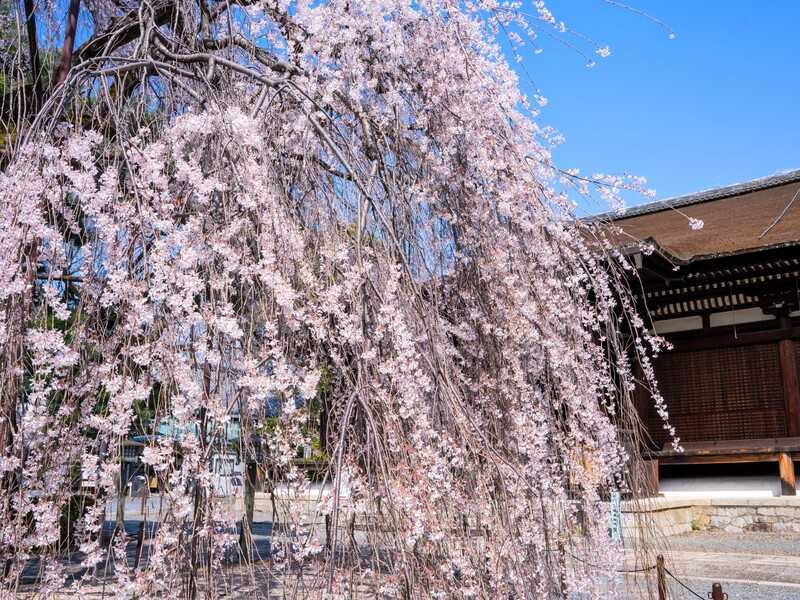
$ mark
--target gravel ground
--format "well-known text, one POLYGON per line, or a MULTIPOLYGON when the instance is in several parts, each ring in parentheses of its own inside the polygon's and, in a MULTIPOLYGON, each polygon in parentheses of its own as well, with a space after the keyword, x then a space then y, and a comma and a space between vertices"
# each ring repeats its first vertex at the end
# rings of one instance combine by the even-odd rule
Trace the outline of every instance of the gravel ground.
MULTIPOLYGON (((664 553, 668 570, 698 595, 687 590, 668 576, 669 600, 707 600, 713 582, 720 582, 729 600, 800 600, 800 533, 771 533, 751 532, 739 534, 703 531, 669 538, 664 553)), ((651 593, 645 592, 647 579, 643 575, 627 576, 626 581, 628 593, 626 600, 656 600, 654 573, 649 572, 651 593)), ((267 552, 271 531, 271 514, 257 510, 254 534, 257 551, 261 554, 267 552)), ((66 591, 60 598, 98 598, 102 595, 90 587, 77 594, 66 591)), ((141 503, 137 501, 126 505, 126 518, 140 518, 141 503)), ((253 593, 235 585, 228 597, 249 597, 253 593)), ((138 522, 128 521, 125 526, 132 537, 138 529, 138 522)), ((154 499, 148 502, 147 513, 156 516, 158 509, 154 499)), ((257 587, 263 594, 264 588, 260 583, 257 587)), ((129 550, 134 550, 136 545, 132 542, 129 550)), ((586 600, 576 596, 573 600, 586 600)), ((146 550, 142 558, 147 559, 146 550)))
MULTIPOLYGON (((666 567, 702 598, 706 599, 713 582, 720 582, 729 600, 800 600, 800 533, 767 533, 753 532, 738 534, 704 531, 669 538, 669 552, 666 567)), ((670 600, 690 600, 698 598, 668 577, 670 585, 670 600)), ((631 596, 637 600, 647 598, 645 593, 631 596)))
POLYGON ((672 551, 677 552, 682 550, 691 551, 711 551, 721 553, 737 553, 767 555, 792 556, 800 557, 800 533, 773 533, 751 532, 739 534, 720 532, 695 532, 670 538, 669 543, 672 551))
MULTIPOLYGON (((800 587, 776 584, 733 582, 731 583, 723 583, 723 590, 728 596, 728 600, 797 600, 800 596, 800 587)), ((705 579, 687 579, 686 583, 694 589, 704 593, 699 594, 705 599, 711 588, 712 581, 705 579)), ((672 586, 670 600, 696 600, 696 596, 676 586, 672 586)))

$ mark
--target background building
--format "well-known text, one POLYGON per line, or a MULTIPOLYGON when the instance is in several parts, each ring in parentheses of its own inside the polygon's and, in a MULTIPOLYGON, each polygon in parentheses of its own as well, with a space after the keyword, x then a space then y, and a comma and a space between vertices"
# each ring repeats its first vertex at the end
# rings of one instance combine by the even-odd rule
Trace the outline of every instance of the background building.
POLYGON ((715 464, 777 462, 784 494, 795 494, 794 460, 800 459, 800 387, 797 380, 800 367, 800 170, 636 207, 611 220, 621 231, 619 241, 636 266, 639 279, 632 282, 640 309, 650 315, 655 331, 670 340, 675 348, 655 359, 656 374, 674 426, 686 452, 677 454, 669 448, 668 435, 645 390, 639 390, 640 416, 647 429, 650 456, 660 464, 715 464), (648 255, 633 247, 638 239, 649 242, 655 250, 648 255), (692 229, 690 219, 704 222, 701 229, 692 229))

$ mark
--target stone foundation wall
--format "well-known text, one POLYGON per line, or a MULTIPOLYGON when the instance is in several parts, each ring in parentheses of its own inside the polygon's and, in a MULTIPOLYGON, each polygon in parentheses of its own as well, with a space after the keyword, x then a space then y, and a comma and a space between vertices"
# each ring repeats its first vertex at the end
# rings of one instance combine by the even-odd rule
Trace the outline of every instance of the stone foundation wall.
POLYGON ((656 529, 663 535, 670 536, 697 530, 720 530, 728 532, 762 531, 783 531, 800 532, 800 497, 782 497, 778 498, 734 499, 681 499, 651 498, 635 503, 631 502, 623 503, 623 534, 628 538, 635 538, 641 529, 656 529))
POLYGON ((717 529, 729 532, 754 531, 783 531, 800 532, 800 500, 793 498, 776 498, 772 499, 741 501, 715 501, 709 506, 705 508, 704 514, 707 518, 708 529, 717 529))

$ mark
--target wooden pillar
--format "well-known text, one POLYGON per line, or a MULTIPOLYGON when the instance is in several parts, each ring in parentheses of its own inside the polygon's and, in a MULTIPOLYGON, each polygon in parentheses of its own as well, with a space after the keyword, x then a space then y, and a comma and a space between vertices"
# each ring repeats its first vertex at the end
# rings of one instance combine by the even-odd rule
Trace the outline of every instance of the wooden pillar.
POLYGON ((797 357, 793 339, 784 339, 779 341, 779 358, 782 380, 784 397, 787 435, 791 437, 800 436, 800 380, 798 373, 797 357))
POLYGON ((643 475, 642 488, 646 496, 659 496, 659 461, 656 457, 652 459, 645 459, 643 462, 643 475))
POLYGON ((781 479, 781 494, 787 496, 796 496, 796 480, 793 462, 790 454, 786 453, 781 453, 778 459, 780 479, 781 479))

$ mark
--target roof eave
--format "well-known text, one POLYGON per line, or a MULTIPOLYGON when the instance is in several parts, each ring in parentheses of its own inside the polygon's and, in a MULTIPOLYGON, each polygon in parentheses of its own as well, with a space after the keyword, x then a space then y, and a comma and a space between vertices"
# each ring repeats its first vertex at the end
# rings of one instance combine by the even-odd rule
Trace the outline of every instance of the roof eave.
POLYGON ((698 192, 691 194, 669 198, 650 203, 632 207, 622 212, 609 212, 594 216, 587 219, 593 222, 606 221, 618 221, 641 215, 650 214, 746 194, 784 185, 800 182, 800 169, 796 169, 745 182, 698 192))

